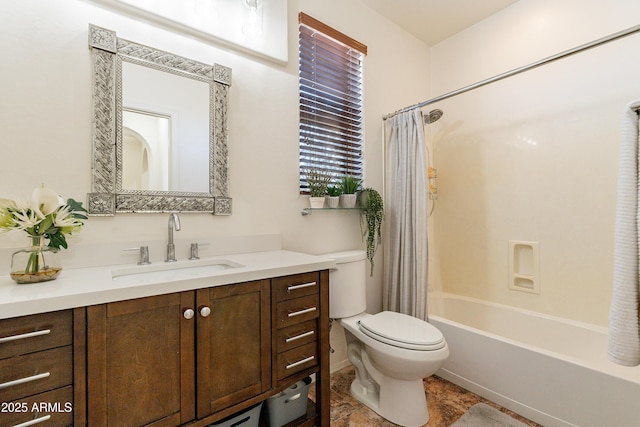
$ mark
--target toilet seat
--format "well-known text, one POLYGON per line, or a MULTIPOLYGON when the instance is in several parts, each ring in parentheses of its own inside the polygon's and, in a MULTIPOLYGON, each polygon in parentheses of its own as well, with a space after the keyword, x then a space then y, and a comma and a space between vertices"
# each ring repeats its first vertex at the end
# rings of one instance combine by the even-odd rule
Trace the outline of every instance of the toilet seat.
POLYGON ((432 325, 420 319, 396 312, 385 311, 374 315, 370 315, 358 321, 359 329, 365 334, 375 340, 401 348, 414 350, 429 351, 437 350, 443 348, 446 344, 442 333, 432 325))

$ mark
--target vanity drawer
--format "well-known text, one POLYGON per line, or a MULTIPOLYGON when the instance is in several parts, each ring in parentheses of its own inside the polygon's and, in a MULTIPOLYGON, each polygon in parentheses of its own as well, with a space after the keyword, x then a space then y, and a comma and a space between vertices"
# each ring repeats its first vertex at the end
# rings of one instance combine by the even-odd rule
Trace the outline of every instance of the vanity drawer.
POLYGON ((318 361, 317 354, 317 343, 313 342, 297 348, 278 354, 277 359, 277 369, 278 381, 295 373, 317 365, 318 361))
POLYGON ((318 294, 303 297, 277 303, 276 315, 277 323, 277 328, 282 328, 307 321, 308 320, 319 318, 319 298, 318 294))
POLYGON ((1 402, 4 408, 0 408, 0 425, 10 427, 21 425, 32 425, 46 427, 67 427, 73 425, 73 390, 71 386, 58 389, 10 402, 1 402), (26 424, 29 422, 33 424, 26 424))
POLYGON ((0 359, 68 345, 72 345, 72 310, 64 310, 55 312, 26 316, 15 318, 0 320, 0 359))
POLYGON ((319 293, 319 273, 315 272, 309 272, 311 273, 306 273, 276 278, 272 280, 272 285, 274 290, 276 301, 282 301, 319 293))
POLYGON ((277 330, 276 343, 277 352, 280 353, 309 343, 316 342, 318 338, 317 322, 315 319, 287 327, 277 330))
POLYGON ((67 346, 12 358, 0 360, 0 402, 7 402, 72 384, 73 376, 72 346, 67 346))

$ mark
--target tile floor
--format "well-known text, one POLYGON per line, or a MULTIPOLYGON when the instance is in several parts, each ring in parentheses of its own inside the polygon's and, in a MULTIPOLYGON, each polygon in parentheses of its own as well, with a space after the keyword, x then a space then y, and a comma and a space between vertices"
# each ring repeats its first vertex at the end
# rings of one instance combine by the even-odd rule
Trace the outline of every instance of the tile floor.
MULTIPOLYGON (((537 424, 524 418, 458 386, 436 376, 432 376, 424 381, 430 418, 425 427, 448 427, 466 412, 470 407, 479 402, 486 403, 499 409, 529 426, 542 427, 537 424)), ((351 383, 356 376, 351 366, 331 374, 331 427, 372 427, 376 426, 393 427, 397 425, 383 419, 374 412, 351 397, 349 389, 351 383)))

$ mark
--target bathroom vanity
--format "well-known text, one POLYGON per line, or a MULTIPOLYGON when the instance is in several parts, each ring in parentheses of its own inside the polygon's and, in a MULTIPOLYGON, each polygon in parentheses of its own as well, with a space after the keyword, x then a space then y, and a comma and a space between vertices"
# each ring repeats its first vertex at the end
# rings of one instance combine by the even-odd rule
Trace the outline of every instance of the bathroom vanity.
POLYGON ((311 374, 315 374, 315 401, 309 400, 307 415, 291 422, 291 426, 329 426, 329 353, 328 270, 335 262, 319 257, 279 250, 224 256, 224 262, 231 268, 207 269, 218 261, 180 262, 165 271, 163 266, 99 267, 64 271, 59 280, 33 285, 15 285, 7 276, 0 279, 0 425, 85 426, 206 426, 258 404, 311 374))

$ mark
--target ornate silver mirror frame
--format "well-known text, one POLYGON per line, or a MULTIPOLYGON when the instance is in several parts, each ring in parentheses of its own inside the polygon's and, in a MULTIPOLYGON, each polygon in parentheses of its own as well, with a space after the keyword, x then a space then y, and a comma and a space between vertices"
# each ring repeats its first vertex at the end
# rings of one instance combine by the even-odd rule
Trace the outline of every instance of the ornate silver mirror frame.
POLYGON ((231 69, 217 64, 209 65, 116 37, 116 32, 89 24, 89 46, 92 52, 93 70, 93 132, 92 193, 88 194, 87 208, 90 215, 101 216, 113 216, 117 212, 209 212, 216 215, 231 215, 231 200, 229 196, 228 167, 228 132, 227 127, 228 93, 231 82, 231 69), (209 193, 162 191, 123 190, 122 182, 122 63, 123 58, 130 62, 205 82, 209 84, 209 193))

